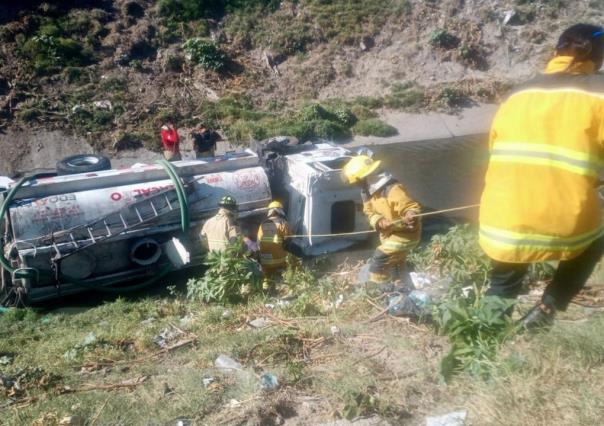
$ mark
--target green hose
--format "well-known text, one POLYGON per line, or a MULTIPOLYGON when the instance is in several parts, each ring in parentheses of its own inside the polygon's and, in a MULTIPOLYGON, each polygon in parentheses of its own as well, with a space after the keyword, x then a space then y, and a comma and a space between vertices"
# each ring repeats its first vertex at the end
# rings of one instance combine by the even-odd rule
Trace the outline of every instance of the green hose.
MULTIPOLYGON (((61 285, 72 285, 90 290, 111 293, 123 293, 136 291, 149 286, 153 284, 173 270, 173 266, 169 264, 165 267, 156 275, 150 279, 140 284, 123 288, 99 287, 83 283, 82 281, 63 275, 59 278, 71 281, 61 285)), ((183 185, 178 176, 172 164, 165 160, 158 160, 157 163, 163 167, 174 184, 180 206, 181 214, 181 228, 183 232, 187 232, 190 224, 188 208, 188 201, 183 185)), ((21 178, 15 186, 10 189, 0 208, 0 222, 2 222, 15 195, 21 186, 35 178, 35 176, 21 178)), ((12 267, 9 261, 4 255, 3 250, 0 250, 0 265, 10 273, 15 273, 14 278, 33 278, 39 271, 32 269, 14 272, 17 269, 12 267)), ((41 275, 52 276, 52 273, 48 271, 42 271, 41 275)), ((111 285, 119 281, 107 283, 111 285)))
POLYGON ((172 181, 174 185, 177 195, 180 206, 181 220, 181 227, 184 234, 188 231, 190 223, 189 219, 188 202, 185 191, 184 187, 173 166, 171 163, 165 160, 159 160, 155 162, 162 166, 172 181))
MULTIPOLYGON (((8 210, 8 208, 14 197, 17 191, 26 183, 35 178, 35 176, 30 177, 24 177, 19 180, 15 186, 10 189, 0 208, 0 222, 4 221, 4 218, 8 210)), ((16 269, 12 267, 9 261, 4 254, 4 250, 0 250, 0 262, 3 268, 12 274, 16 269)), ((15 278, 32 278, 33 271, 29 270, 22 270, 24 271, 19 271, 15 274, 15 278)))

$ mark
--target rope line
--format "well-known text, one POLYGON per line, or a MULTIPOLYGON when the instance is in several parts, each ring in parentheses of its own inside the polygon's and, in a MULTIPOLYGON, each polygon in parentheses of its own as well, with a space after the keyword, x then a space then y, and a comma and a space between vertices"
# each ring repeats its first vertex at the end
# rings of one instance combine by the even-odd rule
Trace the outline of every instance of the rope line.
MULTIPOLYGON (((368 234, 378 232, 374 230, 367 230, 365 231, 361 231, 341 233, 319 234, 305 234, 293 235, 285 236, 284 238, 292 239, 293 238, 300 238, 315 237, 319 238, 324 237, 329 237, 350 236, 368 234)), ((436 215, 449 212, 465 210, 478 207, 481 205, 479 204, 473 204, 469 205, 439 210, 413 215, 413 217, 423 217, 436 215)), ((398 224, 403 222, 403 219, 399 219, 391 223, 393 224, 398 224)))

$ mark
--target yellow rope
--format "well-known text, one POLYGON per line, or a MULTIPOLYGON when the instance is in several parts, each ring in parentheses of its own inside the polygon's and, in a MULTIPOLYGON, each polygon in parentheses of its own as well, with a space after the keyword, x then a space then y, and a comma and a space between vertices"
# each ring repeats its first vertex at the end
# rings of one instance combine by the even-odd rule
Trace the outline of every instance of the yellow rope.
MULTIPOLYGON (((331 234, 310 234, 292 235, 286 236, 283 238, 298 238, 315 237, 319 238, 324 237, 329 237, 348 236, 375 233, 375 230, 369 230, 365 231, 360 231, 343 233, 331 234)), ((450 212, 470 209, 475 208, 480 206, 480 204, 473 204, 464 206, 440 210, 417 214, 412 217, 423 217, 435 215, 450 212)), ((397 224, 403 222, 403 219, 398 219, 400 220, 393 221, 392 224, 397 224)))

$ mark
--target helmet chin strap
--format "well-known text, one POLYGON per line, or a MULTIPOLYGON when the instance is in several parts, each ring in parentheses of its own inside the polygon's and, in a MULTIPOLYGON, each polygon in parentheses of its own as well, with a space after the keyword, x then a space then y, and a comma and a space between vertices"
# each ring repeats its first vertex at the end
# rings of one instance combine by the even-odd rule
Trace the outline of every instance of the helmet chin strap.
POLYGON ((366 178, 367 186, 368 191, 370 195, 374 194, 384 187, 384 186, 394 179, 391 174, 387 172, 380 172, 382 173, 371 175, 366 178))

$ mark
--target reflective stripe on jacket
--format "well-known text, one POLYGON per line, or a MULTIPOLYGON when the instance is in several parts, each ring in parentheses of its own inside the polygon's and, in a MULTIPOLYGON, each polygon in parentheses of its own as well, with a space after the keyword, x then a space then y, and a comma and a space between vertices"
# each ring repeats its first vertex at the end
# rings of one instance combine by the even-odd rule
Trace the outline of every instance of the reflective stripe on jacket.
POLYGON ((271 217, 264 221, 260 226, 258 231, 257 240, 259 245, 260 255, 260 261, 263 266, 284 266, 286 263, 287 252, 283 246, 286 236, 291 235, 288 223, 285 219, 278 217, 271 217))
POLYGON ((480 220, 480 243, 485 252, 496 261, 517 263, 569 259, 578 255, 595 239, 602 235, 600 204, 597 188, 600 170, 604 162, 604 76, 584 73, 593 70, 593 66, 571 65, 571 57, 556 57, 548 66, 546 73, 529 82, 509 97, 496 114, 490 134, 491 155, 481 201, 480 220))
MULTIPOLYGON (((402 184, 398 183, 394 183, 375 193, 364 203, 363 209, 369 220, 371 226, 375 229, 380 219, 384 218, 392 222, 402 219, 405 213, 410 210, 420 211, 420 205, 411 198, 406 192, 402 184)), ((388 235, 380 233, 381 246, 387 254, 408 251, 417 245, 420 239, 421 227, 419 223, 412 229, 407 229, 402 222, 394 225, 392 234, 388 235)))
POLYGON ((226 209, 220 208, 217 214, 205 222, 201 230, 201 238, 209 251, 215 251, 224 250, 230 242, 232 242, 238 237, 242 235, 241 231, 233 214, 226 209))

